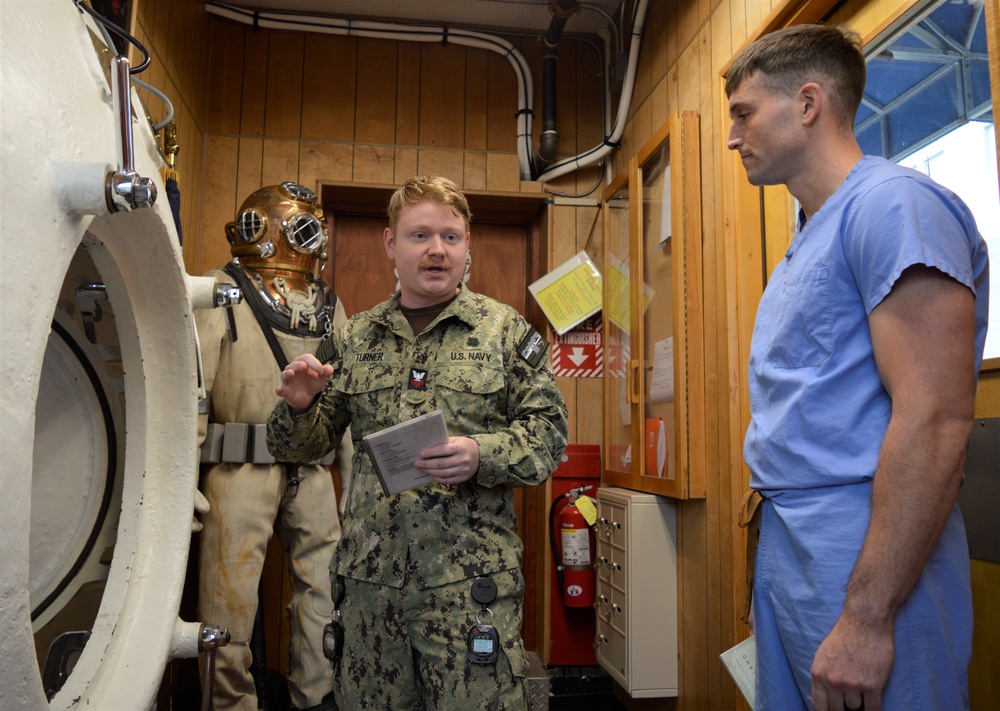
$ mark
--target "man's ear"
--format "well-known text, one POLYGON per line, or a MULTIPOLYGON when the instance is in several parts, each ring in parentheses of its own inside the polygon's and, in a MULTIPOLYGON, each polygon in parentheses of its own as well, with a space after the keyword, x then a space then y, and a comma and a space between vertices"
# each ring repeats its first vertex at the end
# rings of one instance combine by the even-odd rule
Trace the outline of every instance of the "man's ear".
POLYGON ((390 228, 385 228, 383 235, 383 243, 389 260, 394 259, 394 237, 390 228))
POLYGON ((821 111, 825 104, 825 95, 821 86, 814 82, 808 82, 800 88, 798 97, 801 103, 801 118, 804 126, 810 126, 815 123, 821 111))

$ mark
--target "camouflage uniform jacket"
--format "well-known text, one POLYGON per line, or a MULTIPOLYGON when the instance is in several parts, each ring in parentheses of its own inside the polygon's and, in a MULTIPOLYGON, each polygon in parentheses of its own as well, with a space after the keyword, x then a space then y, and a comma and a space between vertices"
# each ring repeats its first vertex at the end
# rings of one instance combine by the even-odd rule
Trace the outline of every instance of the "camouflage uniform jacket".
POLYGON ((462 287, 460 295, 416 338, 398 306, 399 294, 369 311, 353 317, 328 343, 334 372, 317 401, 308 412, 294 418, 283 400, 275 408, 268 421, 268 446, 274 456, 293 461, 309 461, 324 455, 349 424, 356 445, 342 537, 331 568, 344 576, 399 588, 406 582, 423 589, 520 566, 523 545, 518 536, 512 487, 541 485, 556 468, 567 442, 567 410, 545 354, 533 366, 519 354, 532 337, 533 328, 510 307, 462 287), (436 409, 443 410, 451 436, 469 436, 480 445, 480 467, 475 477, 455 487, 431 483, 386 498, 360 441, 365 435, 436 409))

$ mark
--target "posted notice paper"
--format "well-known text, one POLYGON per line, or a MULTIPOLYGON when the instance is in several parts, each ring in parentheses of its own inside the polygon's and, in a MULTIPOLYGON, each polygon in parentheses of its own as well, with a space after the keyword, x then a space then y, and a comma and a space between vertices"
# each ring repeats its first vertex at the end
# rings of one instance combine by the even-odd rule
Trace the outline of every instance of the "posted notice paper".
POLYGON ((541 307, 557 334, 562 335, 602 309, 602 278, 599 270, 586 252, 582 251, 529 286, 529 290, 541 307))

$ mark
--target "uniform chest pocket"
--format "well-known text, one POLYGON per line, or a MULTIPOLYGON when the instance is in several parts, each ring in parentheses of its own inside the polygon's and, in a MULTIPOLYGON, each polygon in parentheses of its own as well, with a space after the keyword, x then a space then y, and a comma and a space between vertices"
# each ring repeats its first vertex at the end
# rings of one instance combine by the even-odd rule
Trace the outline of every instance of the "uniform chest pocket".
POLYGON ((336 389, 347 394, 352 416, 352 436, 361 436, 372 423, 391 421, 391 417, 398 409, 397 386, 400 378, 399 369, 392 364, 377 363, 379 364, 359 363, 343 369, 334 385, 336 389))
POLYGON ((490 431, 494 419, 506 410, 505 372, 492 364, 473 364, 453 365, 441 370, 434 379, 436 390, 437 407, 443 410, 449 423, 460 423, 463 434, 473 434, 490 431))
POLYGON ((812 367, 820 365, 831 355, 833 348, 832 305, 830 299, 830 281, 829 270, 824 266, 789 276, 779 297, 767 352, 767 361, 775 367, 784 368, 812 367))

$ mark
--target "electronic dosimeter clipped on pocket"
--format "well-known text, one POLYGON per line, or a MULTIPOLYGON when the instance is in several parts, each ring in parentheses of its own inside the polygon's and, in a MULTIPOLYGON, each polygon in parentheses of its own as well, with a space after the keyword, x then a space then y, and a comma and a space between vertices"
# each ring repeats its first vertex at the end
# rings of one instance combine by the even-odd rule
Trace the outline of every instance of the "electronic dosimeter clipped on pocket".
POLYGON ((469 661, 475 664, 486 665, 494 664, 498 660, 500 644, 498 632, 492 625, 493 612, 486 606, 496 600, 497 590, 496 584, 488 577, 474 579, 472 587, 472 599, 483 607, 477 612, 476 617, 477 624, 469 630, 467 643, 469 661), (479 618, 483 612, 489 612, 489 620, 485 623, 479 618))

